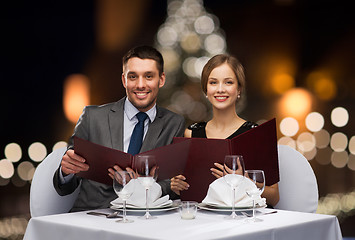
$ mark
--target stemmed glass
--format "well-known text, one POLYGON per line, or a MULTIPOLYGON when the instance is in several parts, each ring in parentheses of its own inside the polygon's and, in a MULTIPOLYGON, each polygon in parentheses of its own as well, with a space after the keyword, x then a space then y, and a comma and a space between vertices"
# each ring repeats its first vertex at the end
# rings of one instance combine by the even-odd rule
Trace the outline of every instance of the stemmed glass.
POLYGON ((115 171, 113 181, 113 188, 118 197, 122 200, 123 204, 123 219, 117 220, 117 222, 126 223, 130 223, 134 221, 126 218, 126 202, 132 195, 134 191, 135 185, 135 181, 133 180, 134 176, 133 172, 121 171, 115 171))
POLYGON ((226 155, 224 161, 224 167, 223 176, 227 184, 231 186, 233 191, 232 204, 232 214, 226 218, 231 219, 235 219, 239 218, 235 212, 235 196, 236 188, 241 184, 244 179, 244 175, 245 169, 244 165, 243 156, 239 155, 226 155))
POLYGON ((263 220, 261 219, 256 218, 255 213, 255 201, 260 197, 264 190, 265 186, 265 178, 264 171, 262 170, 246 170, 245 174, 247 178, 249 178, 256 186, 257 187, 246 191, 247 195, 252 198, 253 202, 253 215, 251 219, 248 219, 248 221, 255 222, 259 222, 263 220))
POLYGON ((143 187, 145 188, 146 206, 146 212, 144 216, 143 216, 139 218, 148 219, 152 219, 156 218, 149 213, 149 209, 148 194, 149 189, 154 183, 157 179, 158 174, 157 169, 157 164, 154 156, 148 155, 136 155, 134 159, 134 169, 138 178, 138 180, 143 187))

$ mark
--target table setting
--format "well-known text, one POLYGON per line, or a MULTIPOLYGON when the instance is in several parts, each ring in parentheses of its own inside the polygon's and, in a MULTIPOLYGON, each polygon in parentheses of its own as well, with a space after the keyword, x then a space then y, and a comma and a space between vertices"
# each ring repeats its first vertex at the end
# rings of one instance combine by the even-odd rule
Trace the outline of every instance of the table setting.
MULTIPOLYGON (((211 183, 208 189, 207 195, 199 206, 201 209, 213 211, 230 211, 233 213, 228 218, 234 219, 241 218, 234 212, 239 211, 244 211, 253 210, 254 214, 256 209, 262 209, 266 207, 266 199, 261 197, 263 191, 265 186, 265 178, 262 170, 253 170, 245 171, 243 157, 239 155, 227 155, 225 158, 224 165, 223 178, 220 178, 211 183), (258 181, 256 181, 256 177, 258 177, 258 181), (261 175, 257 176, 256 173, 261 175)), ((256 220, 253 214, 254 221, 256 220)))
POLYGON ((292 239, 317 239, 321 240, 341 239, 341 233, 338 221, 334 216, 270 209, 266 207, 266 199, 261 197, 265 184, 264 172, 260 170, 245 170, 242 156, 226 156, 224 163, 223 176, 210 183, 206 196, 202 202, 174 200, 169 199, 168 195, 162 196, 161 186, 156 182, 158 171, 158 167, 153 157, 143 157, 132 171, 115 171, 113 185, 117 198, 111 201, 111 208, 36 217, 30 220, 23 240, 66 239, 121 239, 226 239, 237 238, 242 240, 257 239, 265 240, 292 239))
POLYGON ((225 212, 233 212, 225 218, 230 219, 238 219, 244 217, 248 217, 248 213, 240 214, 236 214, 236 210, 240 212, 245 211, 253 210, 252 219, 256 220, 255 215, 255 209, 260 210, 266 208, 266 199, 261 197, 265 184, 265 180, 263 171, 245 171, 243 157, 239 155, 226 155, 224 162, 224 166, 223 177, 216 180, 210 184, 207 194, 204 200, 200 203, 192 201, 172 201, 168 195, 162 196, 161 187, 156 182, 158 174, 158 168, 154 156, 146 155, 142 155, 135 158, 134 172, 120 171, 116 171, 113 180, 113 187, 118 197, 116 200, 111 201, 111 209, 123 212, 123 219, 117 222, 129 223, 134 221, 126 218, 127 212, 146 212, 142 219, 152 219, 157 218, 149 213, 179 209, 182 219, 195 219, 197 209, 210 211, 225 212), (258 188, 255 181, 252 180, 256 172, 260 173, 262 185, 258 188))
MULTIPOLYGON (((152 212, 156 211, 160 209, 169 209, 173 207, 176 209, 176 203, 173 204, 173 202, 168 195, 161 196, 161 189, 160 185, 154 182, 148 191, 148 203, 149 211, 152 212)), ((145 193, 145 189, 136 179, 132 179, 130 184, 135 184, 135 190, 130 198, 126 202, 126 210, 129 212, 146 212, 145 193)), ((111 209, 118 210, 123 210, 123 201, 119 197, 112 201, 111 202, 111 209)))
POLYGON ((158 174, 158 167, 154 157, 150 155, 142 155, 136 157, 133 172, 122 171, 116 171, 113 180, 113 187, 118 197, 112 201, 110 207, 114 212, 105 213, 92 211, 87 213, 91 215, 104 216, 108 218, 122 218, 116 222, 129 223, 135 221, 127 217, 127 212, 131 215, 138 216, 143 219, 156 219, 155 214, 151 216, 151 213, 161 213, 177 209, 180 214, 181 219, 195 219, 198 211, 208 211, 225 215, 230 212, 231 216, 225 216, 226 219, 235 219, 252 218, 250 222, 261 221, 261 219, 257 219, 255 215, 261 215, 265 213, 277 213, 277 211, 265 211, 266 206, 266 199, 261 197, 265 184, 265 178, 263 170, 245 170, 243 156, 239 155, 227 155, 224 160, 224 165, 223 177, 217 179, 210 184, 206 196, 201 203, 190 201, 171 200, 168 195, 162 196, 161 186, 156 182, 158 174), (257 185, 256 177, 260 178, 257 185), (146 213, 140 217, 141 213, 146 213))

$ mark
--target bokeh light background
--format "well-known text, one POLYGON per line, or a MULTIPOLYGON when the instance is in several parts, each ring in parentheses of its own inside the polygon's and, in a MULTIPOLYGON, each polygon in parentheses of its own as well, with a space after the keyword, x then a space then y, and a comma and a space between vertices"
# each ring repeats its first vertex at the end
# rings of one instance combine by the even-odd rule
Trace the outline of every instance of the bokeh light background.
POLYGON ((354 122, 355 52, 355 21, 348 5, 340 1, 308 1, 286 0, 261 1, 143 0, 119 1, 111 0, 74 2, 5 4, 1 25, 3 29, 1 67, 2 93, 0 97, 4 109, 0 119, 1 132, 0 147, 0 239, 21 239, 29 218, 29 189, 36 166, 55 148, 65 147, 84 105, 113 102, 125 95, 121 82, 121 57, 129 48, 141 44, 155 45, 164 55, 167 81, 159 96, 159 104, 184 116, 188 124, 209 119, 212 113, 210 105, 201 91, 199 80, 202 68, 211 56, 221 53, 230 53, 240 59, 246 69, 247 90, 237 108, 237 112, 244 118, 259 123, 275 117, 277 121, 278 135, 278 144, 288 145, 298 150, 308 159, 317 177, 320 198, 317 213, 338 215, 344 236, 355 236, 353 226, 355 222, 355 140, 354 122))

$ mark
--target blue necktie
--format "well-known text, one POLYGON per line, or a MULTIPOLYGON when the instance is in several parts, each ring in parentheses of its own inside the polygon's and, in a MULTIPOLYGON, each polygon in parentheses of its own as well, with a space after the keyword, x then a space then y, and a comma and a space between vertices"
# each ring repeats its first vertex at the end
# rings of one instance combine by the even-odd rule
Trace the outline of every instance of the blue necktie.
POLYGON ((127 152, 133 155, 138 154, 141 148, 144 132, 144 123, 145 119, 149 116, 147 114, 143 112, 140 112, 136 114, 137 119, 138 117, 138 122, 135 126, 131 137, 129 147, 127 152))

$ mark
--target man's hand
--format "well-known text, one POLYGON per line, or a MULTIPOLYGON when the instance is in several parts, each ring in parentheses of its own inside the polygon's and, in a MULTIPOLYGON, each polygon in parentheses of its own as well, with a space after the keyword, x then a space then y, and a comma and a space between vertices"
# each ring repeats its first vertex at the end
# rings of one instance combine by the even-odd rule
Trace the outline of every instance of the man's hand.
MULTIPOLYGON (((109 168, 108 170, 108 174, 113 180, 114 178, 115 171, 123 171, 118 165, 114 165, 114 167, 113 168, 109 168)), ((130 175, 132 179, 138 178, 137 177, 137 175, 131 168, 127 167, 125 171, 127 171, 130 175)))
POLYGON ((186 178, 182 175, 179 175, 172 178, 171 179, 171 190, 175 192, 176 194, 180 195, 180 191, 185 190, 187 190, 189 187, 189 185, 186 181, 185 183, 186 178))
POLYGON ((85 163, 86 160, 82 157, 76 154, 75 154, 74 150, 71 149, 67 151, 63 157, 61 163, 62 171, 64 175, 73 174, 74 174, 78 173, 82 171, 86 171, 89 169, 89 165, 85 163))

